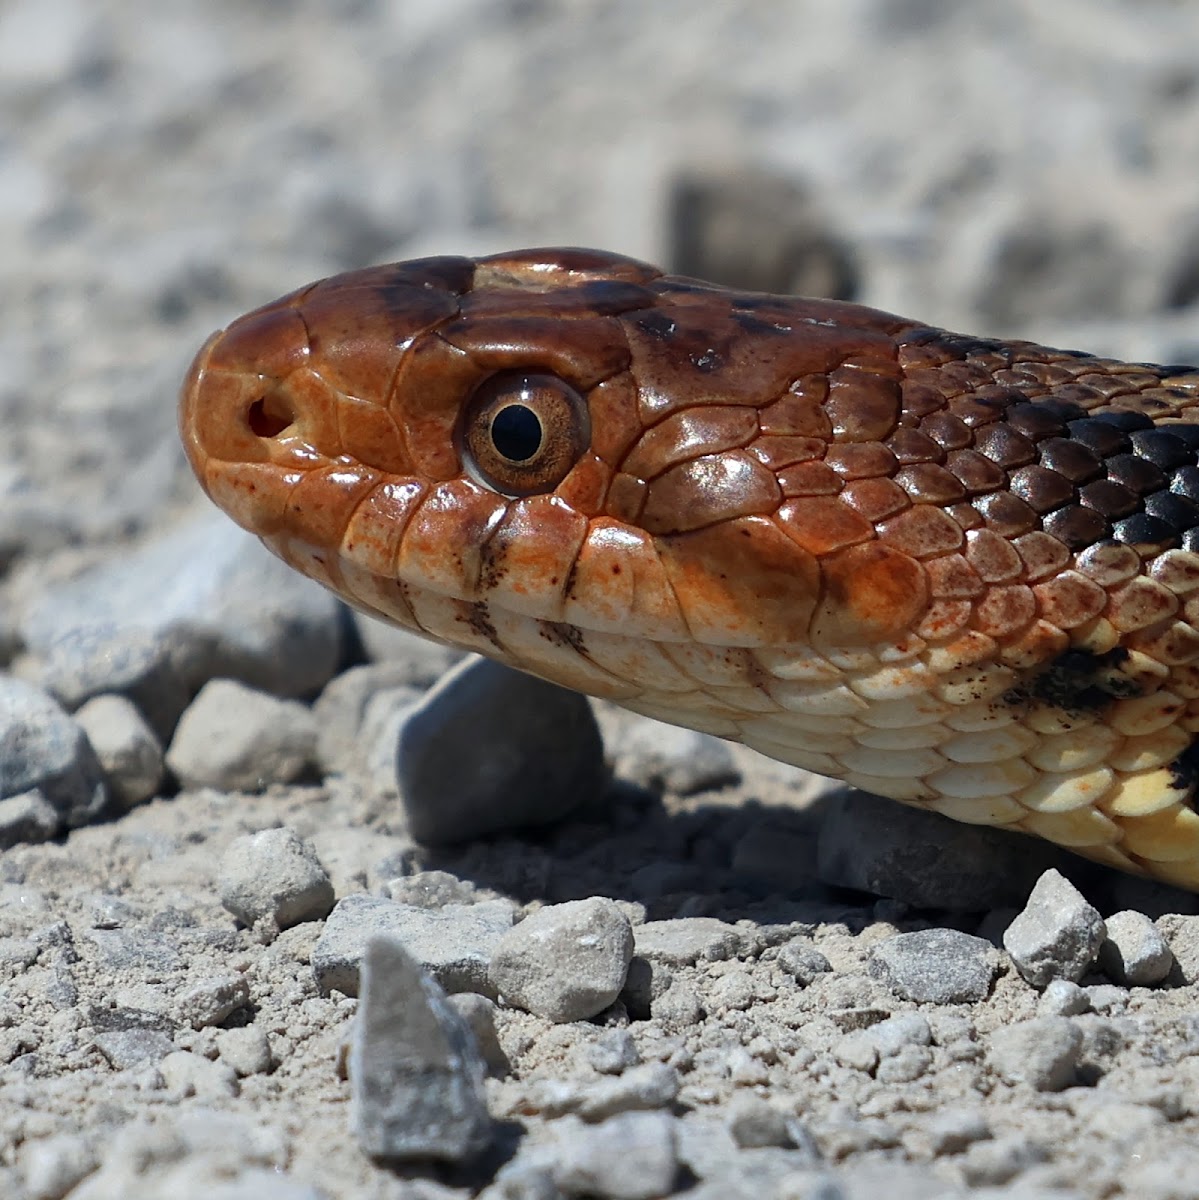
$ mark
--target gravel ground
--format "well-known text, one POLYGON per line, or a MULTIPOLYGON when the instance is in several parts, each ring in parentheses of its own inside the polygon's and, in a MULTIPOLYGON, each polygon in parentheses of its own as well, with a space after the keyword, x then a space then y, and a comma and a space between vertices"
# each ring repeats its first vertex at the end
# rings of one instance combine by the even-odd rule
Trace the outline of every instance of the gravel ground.
POLYGON ((1020 334, 1128 357, 1178 361, 1199 356, 1199 15, 1177 2, 880 0, 804 3, 595 0, 239 0, 0 0, 0 1194, 9 1200, 558 1197, 864 1200, 868 1197, 1199 1197, 1199 905, 1195 898, 1101 872, 1037 844, 947 823, 832 786, 693 733, 665 729, 362 622, 270 558, 198 497, 175 439, 173 397, 187 361, 212 327, 307 280, 374 260, 558 242, 601 245, 742 283, 838 293, 976 333, 1020 334))

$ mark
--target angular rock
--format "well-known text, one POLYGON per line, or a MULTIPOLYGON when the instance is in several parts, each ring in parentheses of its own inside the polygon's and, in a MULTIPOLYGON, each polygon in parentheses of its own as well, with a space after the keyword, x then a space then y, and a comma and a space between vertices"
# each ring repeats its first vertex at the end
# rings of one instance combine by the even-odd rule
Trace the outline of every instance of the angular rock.
POLYGON ((319 989, 325 994, 335 989, 351 997, 359 994, 361 960, 370 938, 386 934, 401 943, 422 968, 447 992, 477 991, 494 998, 495 992, 488 980, 488 968, 496 946, 513 921, 513 906, 499 901, 430 909, 357 893, 341 900, 331 912, 310 959, 319 989))
POLYGON ((949 928, 931 928, 894 936, 876 946, 869 962, 870 974, 886 983, 901 997, 912 1001, 947 1004, 978 1001, 986 998, 998 969, 998 956, 991 944, 982 939, 949 928))
MULTIPOLYGON (((100 661, 106 640, 129 656, 129 630, 137 631, 152 646, 165 648, 167 658, 189 691, 216 677, 230 678, 283 697, 313 694, 334 674, 341 655, 343 608, 337 599, 275 558, 251 535, 238 529, 222 514, 208 511, 144 543, 130 554, 113 559, 43 593, 25 615, 20 631, 30 649, 44 658, 63 637, 78 638, 88 653, 75 660, 80 666, 100 661)), ((130 686, 168 689, 168 683, 155 672, 136 674, 126 676, 130 686)), ((121 691, 119 686, 103 686, 94 674, 83 691, 121 691)), ((155 707, 147 701, 146 713, 152 715, 155 707)))
POLYGON ((558 1023, 589 1019, 610 1005, 621 992, 633 953, 634 935, 628 918, 612 900, 595 897, 541 908, 510 929, 496 945, 489 969, 489 981, 505 1002, 558 1023))
POLYGON ((830 972, 832 967, 825 955, 805 940, 801 938, 794 938, 778 949, 777 964, 802 986, 808 986, 818 975, 830 972))
POLYGON ((230 844, 221 859, 217 882, 222 905, 247 926, 254 927, 266 922, 273 930, 283 930, 304 921, 320 919, 328 914, 334 903, 333 886, 313 847, 290 829, 284 827, 242 836, 230 844))
POLYGON ((939 815, 852 790, 838 795, 826 804, 817 844, 817 875, 827 885, 852 888, 902 901, 914 907, 974 912, 1021 904, 1040 873, 1062 859, 1062 852, 1047 844, 986 826, 961 824, 939 815))
POLYGON ((162 744, 134 704, 122 695, 99 695, 85 703, 75 712, 75 719, 85 731, 102 768, 114 805, 127 810, 154 796, 163 778, 164 764, 162 744))
POLYGON ((598 796, 607 781, 601 738, 589 704, 583 696, 488 661, 475 659, 457 666, 411 711, 398 736, 397 763, 400 791, 414 838, 432 844, 459 842, 504 830, 551 823, 598 796))
POLYGON ((1025 1083, 1038 1091, 1059 1091, 1071 1085, 1082 1056, 1084 1037, 1082 1029, 1070 1018, 1049 1016, 1023 1021, 994 1030, 989 1036, 988 1060, 993 1069, 1009 1084, 1025 1083))
POLYGON ((746 949, 746 932, 736 926, 712 917, 685 917, 644 923, 634 927, 635 953, 640 957, 670 966, 687 966, 699 961, 723 961, 734 957, 746 949))
POLYGON ((466 1026, 445 995, 395 939, 378 937, 370 939, 363 961, 361 997, 351 1049, 352 1129, 361 1149, 372 1157, 396 1160, 427 1159, 461 1162, 477 1156, 489 1143, 491 1130, 483 1088, 485 1065, 466 1026))
POLYGON ((83 729, 45 692, 15 677, 0 674, 0 800, 36 790, 69 827, 82 825, 100 815, 109 801, 100 765, 83 729))
POLYGON ((269 784, 296 782, 311 773, 315 762, 317 731, 310 709, 296 702, 281 700, 228 679, 215 679, 206 684, 180 719, 166 756, 166 764, 185 788, 209 786, 224 790, 263 791, 269 784))
POLYGON ((1098 911, 1088 903, 1078 890, 1056 870, 1048 870, 1038 880, 1025 906, 1004 932, 1003 943, 1019 973, 1031 986, 1042 989, 1055 978, 1078 982, 1093 963, 1105 936, 1105 925, 1098 911))
POLYGON ((1101 970, 1117 983, 1135 986, 1151 986, 1164 980, 1174 965, 1174 956, 1163 935, 1149 918, 1140 912, 1126 910, 1110 915, 1105 921, 1106 937, 1099 949, 1098 964, 1101 970))

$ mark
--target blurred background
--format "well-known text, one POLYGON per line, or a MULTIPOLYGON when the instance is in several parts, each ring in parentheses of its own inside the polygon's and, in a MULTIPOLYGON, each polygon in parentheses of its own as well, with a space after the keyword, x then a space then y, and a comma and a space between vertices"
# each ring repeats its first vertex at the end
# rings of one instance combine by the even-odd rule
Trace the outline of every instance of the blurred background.
POLYGON ((174 436, 173 396, 188 359, 212 327, 319 275, 392 258, 562 242, 598 245, 743 286, 842 295, 970 332, 1024 336, 1127 357, 1184 360, 1199 356, 1199 7, 1179 0, 1009 0, 792 0, 168 0, 0 0, 0 563, 66 543, 121 540, 195 499, 174 436))

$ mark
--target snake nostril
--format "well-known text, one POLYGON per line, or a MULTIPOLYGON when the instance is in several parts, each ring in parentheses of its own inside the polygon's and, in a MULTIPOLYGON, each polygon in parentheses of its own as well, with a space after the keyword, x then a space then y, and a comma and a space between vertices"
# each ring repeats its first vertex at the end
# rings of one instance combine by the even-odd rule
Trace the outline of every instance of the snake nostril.
POLYGON ((290 406, 276 394, 272 393, 253 402, 247 412, 247 423, 252 433, 257 437, 269 439, 278 437, 294 423, 295 415, 290 406))

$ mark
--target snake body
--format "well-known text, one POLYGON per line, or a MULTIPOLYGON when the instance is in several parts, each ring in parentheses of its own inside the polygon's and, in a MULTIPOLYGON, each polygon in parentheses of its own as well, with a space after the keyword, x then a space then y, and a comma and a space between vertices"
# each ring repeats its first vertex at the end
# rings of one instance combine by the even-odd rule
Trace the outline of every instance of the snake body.
POLYGON ((356 271, 308 286, 237 320, 200 350, 181 394, 180 429, 193 468, 211 498, 288 562, 367 613, 660 719, 743 742, 773 757, 949 817, 1036 834, 1110 865, 1199 890, 1199 369, 1110 361, 1033 344, 962 336, 855 304, 729 291, 603 252, 552 248, 481 258, 432 258, 356 271))

